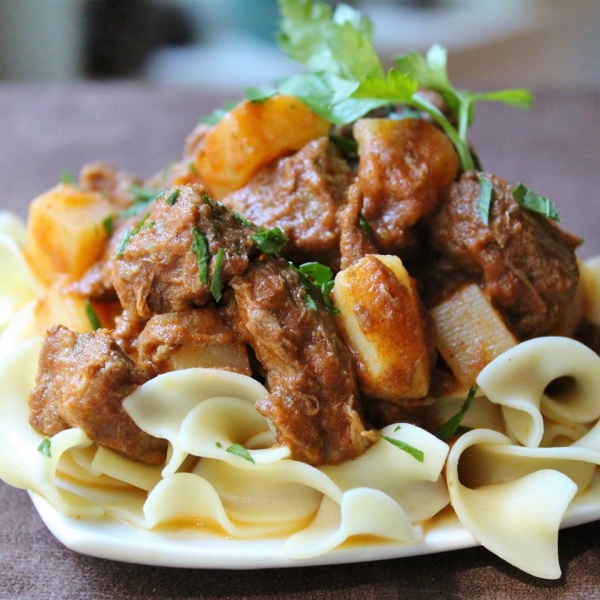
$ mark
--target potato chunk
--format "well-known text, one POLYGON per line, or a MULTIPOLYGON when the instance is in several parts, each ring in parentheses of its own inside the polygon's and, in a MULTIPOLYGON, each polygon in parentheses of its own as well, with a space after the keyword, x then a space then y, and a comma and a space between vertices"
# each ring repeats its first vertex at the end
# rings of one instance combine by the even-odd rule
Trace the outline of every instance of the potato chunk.
POLYGON ((100 257, 107 234, 101 222, 114 211, 110 202, 99 194, 81 191, 73 186, 60 184, 33 200, 30 206, 24 254, 29 261, 34 271, 47 283, 51 283, 59 273, 67 274, 76 280, 100 257))
POLYGON ((335 306, 340 312, 338 317, 347 341, 355 354, 361 390, 373 397, 390 401, 396 401, 408 398, 422 398, 428 394, 431 359, 430 347, 427 340, 425 321, 414 282, 407 273, 400 259, 394 256, 368 255, 348 268, 339 272, 335 279, 333 298, 335 306))
POLYGON ((299 150, 309 141, 327 134, 330 127, 329 123, 320 117, 304 104, 295 98, 287 95, 277 95, 263 102, 244 101, 226 115, 221 120, 206 136, 198 152, 196 159, 196 168, 209 193, 218 199, 246 185, 260 168, 276 159, 299 150))

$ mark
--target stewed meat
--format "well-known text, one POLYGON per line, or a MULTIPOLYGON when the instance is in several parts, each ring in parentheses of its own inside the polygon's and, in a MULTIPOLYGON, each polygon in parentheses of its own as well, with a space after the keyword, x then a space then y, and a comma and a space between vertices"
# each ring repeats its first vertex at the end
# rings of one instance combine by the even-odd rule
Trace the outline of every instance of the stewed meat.
POLYGON ((218 291, 234 275, 244 272, 247 267, 250 256, 257 253, 252 237, 257 230, 246 225, 231 212, 210 200, 200 185, 187 185, 177 188, 179 193, 173 204, 165 202, 170 194, 156 201, 147 215, 142 216, 113 264, 113 275, 114 285, 123 308, 132 314, 147 318, 157 314, 190 309, 204 304, 211 299, 211 284, 216 284, 218 291), (199 264, 203 259, 197 245, 204 246, 203 251, 208 262, 205 279, 200 276, 199 264))
POLYGON ((163 463, 166 457, 167 444, 165 440, 155 438, 139 429, 122 407, 123 399, 149 378, 149 372, 145 369, 135 365, 123 352, 107 331, 101 329, 91 333, 79 334, 71 331, 64 326, 58 325, 49 329, 41 351, 35 388, 30 393, 30 423, 34 429, 47 436, 51 436, 69 427, 79 427, 92 439, 130 459, 147 464, 156 465, 163 463))
POLYGON ((339 221, 339 211, 345 205, 348 188, 354 178, 354 174, 337 149, 326 136, 310 142, 294 155, 280 159, 273 164, 261 170, 247 186, 223 198, 223 203, 258 225, 266 228, 279 227, 288 239, 286 255, 296 262, 316 260, 338 267, 340 234, 339 221))
POLYGON ((525 339, 550 333, 572 301, 578 285, 579 275, 575 252, 580 239, 563 231, 547 218, 521 207, 512 197, 512 186, 496 175, 482 174, 493 185, 493 199, 490 212, 489 226, 484 224, 478 206, 481 193, 481 186, 477 172, 467 172, 450 190, 447 198, 432 224, 432 242, 438 249, 458 265, 459 270, 480 281, 485 291, 518 337, 525 339))
POLYGON ((360 119, 354 126, 354 134, 359 144, 360 161, 358 171, 358 183, 363 194, 362 215, 368 224, 379 252, 397 254, 404 258, 420 248, 417 228, 433 215, 449 186, 455 181, 459 167, 458 157, 451 143, 443 133, 430 123, 422 119, 391 120, 387 119, 360 119))
POLYGON ((230 283, 234 290, 237 308, 236 327, 240 335, 253 349, 257 358, 267 371, 267 386, 271 395, 256 404, 259 412, 270 419, 277 430, 278 441, 291 449, 295 458, 312 464, 337 463, 360 456, 376 437, 363 424, 359 410, 359 392, 349 350, 340 337, 333 319, 325 310, 319 298, 314 298, 319 310, 311 310, 307 301, 307 293, 297 273, 290 269, 284 259, 267 258, 253 262, 245 273, 232 279, 230 283))

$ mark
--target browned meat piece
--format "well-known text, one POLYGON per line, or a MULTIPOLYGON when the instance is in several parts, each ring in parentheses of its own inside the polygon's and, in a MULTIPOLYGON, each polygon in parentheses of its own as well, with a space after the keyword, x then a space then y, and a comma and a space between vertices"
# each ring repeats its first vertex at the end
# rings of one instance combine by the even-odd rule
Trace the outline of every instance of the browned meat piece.
POLYGON ((362 214, 372 231, 374 241, 381 253, 399 254, 403 258, 418 249, 419 244, 415 230, 434 213, 447 189, 456 178, 459 168, 459 160, 452 144, 443 133, 427 121, 420 119, 391 120, 387 119, 360 119, 354 126, 354 134, 359 144, 359 159, 358 182, 364 196, 362 214))
POLYGON ((267 386, 271 394, 256 405, 259 412, 270 419, 277 430, 279 443, 288 446, 296 459, 313 464, 337 463, 360 456, 374 439, 375 433, 366 430, 361 419, 357 383, 349 350, 340 338, 332 316, 325 311, 319 298, 314 297, 318 307, 316 311, 309 308, 299 276, 281 259, 268 258, 254 262, 244 274, 231 280, 237 306, 236 326, 241 335, 255 351, 257 359, 267 370, 267 386))
POLYGON ((363 202, 363 195, 360 188, 357 184, 353 184, 348 191, 348 198, 347 205, 341 213, 340 224, 341 233, 340 240, 340 247, 341 259, 340 268, 344 270, 363 257, 368 254, 375 254, 378 252, 374 242, 371 238, 373 233, 368 229, 366 231, 361 225, 360 219, 363 202))
POLYGON ((317 260, 337 268, 339 264, 339 240, 340 236, 338 212, 345 205, 347 190, 354 177, 350 168, 326 136, 310 142, 294 155, 280 159, 272 165, 261 170, 247 186, 223 198, 223 203, 258 225, 266 228, 279 227, 287 237, 286 256, 297 262, 317 260))
POLYGON ((107 331, 101 329, 91 333, 79 334, 59 325, 49 329, 41 352, 36 384, 30 395, 30 425, 40 433, 50 436, 67 427, 79 427, 93 440, 132 460, 152 465, 162 464, 166 457, 167 442, 153 437, 139 429, 122 407, 122 400, 150 377, 145 369, 136 366, 123 352, 107 331))
POLYGON ((257 253, 252 237, 257 230, 241 222, 235 214, 212 202, 204 193, 204 189, 197 185, 179 186, 179 195, 171 206, 165 201, 169 194, 155 202, 146 217, 140 218, 129 239, 113 262, 113 282, 123 308, 133 314, 147 319, 155 314, 186 310, 202 305, 211 300, 211 282, 216 284, 217 292, 232 276, 245 272, 250 256, 257 253), (200 236, 205 242, 209 264, 205 280, 200 277, 199 265, 201 261, 198 250, 194 251, 200 236))
POLYGON ((494 187, 489 226, 484 225, 478 209, 481 188, 477 173, 469 172, 451 187, 448 197, 432 224, 432 239, 435 246, 454 261, 462 270, 480 281, 485 291, 518 337, 523 340, 550 332, 573 299, 577 289, 579 273, 574 250, 580 242, 579 238, 564 232, 548 219, 523 208, 512 198, 512 186, 495 175, 484 174, 494 187))
POLYGON ((142 331, 148 319, 142 318, 125 310, 121 314, 115 318, 115 327, 111 335, 123 350, 130 356, 135 357, 137 353, 137 344, 138 338, 142 331))
POLYGON ((196 309, 174 313, 168 313, 154 316, 146 324, 137 341, 137 348, 139 360, 160 372, 164 372, 195 367, 220 368, 252 376, 246 346, 235 336, 233 331, 221 316, 220 311, 210 306, 196 309))
POLYGON ((92 191, 103 193, 115 206, 117 210, 123 209, 131 204, 132 197, 130 191, 131 185, 141 185, 141 180, 127 173, 120 171, 110 164, 103 162, 98 162, 85 165, 81 170, 79 176, 79 182, 82 189, 92 191))

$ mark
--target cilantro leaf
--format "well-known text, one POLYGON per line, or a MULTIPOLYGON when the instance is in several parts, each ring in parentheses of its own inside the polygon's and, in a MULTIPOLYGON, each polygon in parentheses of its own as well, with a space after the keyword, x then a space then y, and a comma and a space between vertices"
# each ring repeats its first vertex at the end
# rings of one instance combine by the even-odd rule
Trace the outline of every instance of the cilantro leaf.
POLYGON ((469 389, 467 397, 465 401, 457 413, 454 415, 435 432, 435 435, 442 440, 449 440, 460 432, 464 432, 465 428, 461 428, 460 423, 471 406, 474 400, 478 388, 477 384, 469 389))
POLYGON ((220 247, 217 252, 214 265, 213 275, 211 280, 210 289, 213 298, 218 302, 222 296, 222 272, 225 255, 225 251, 223 247, 220 247))
POLYGON ((49 458, 51 457, 51 440, 47 437, 42 440, 42 441, 37 448, 38 452, 42 453, 45 456, 49 458))
POLYGON ((406 452, 418 461, 422 463, 424 462, 424 452, 418 449, 407 443, 389 436, 381 435, 381 438, 385 440, 396 447, 406 452))
POLYGON ((525 208, 533 212, 543 215, 552 220, 559 221, 561 220, 555 205, 548 199, 533 192, 521 183, 518 183, 512 191, 512 196, 516 202, 525 208))
POLYGON ((330 296, 334 286, 333 274, 330 268, 318 262, 311 262, 296 266, 289 261, 289 267, 299 275, 302 287, 307 291, 306 301, 310 310, 316 311, 318 308, 309 291, 314 290, 320 293, 326 310, 331 314, 336 314, 339 312, 332 303, 330 296))
POLYGON ((116 254, 117 259, 123 256, 125 250, 131 239, 135 234, 139 232, 150 215, 150 211, 144 215, 144 216, 138 223, 137 225, 129 228, 124 234, 119 247, 116 254))
POLYGON ((258 232, 251 238, 258 249, 265 254, 278 254, 286 245, 288 240, 284 233, 277 227, 270 229, 265 229, 260 227, 258 232))
POLYGON ((227 452, 244 459, 254 464, 255 462, 251 454, 243 445, 238 443, 234 443, 227 448, 226 451, 227 452))
POLYGON ((236 101, 230 101, 225 103, 223 107, 220 107, 216 109, 210 114, 206 116, 202 119, 202 123, 209 125, 215 125, 228 113, 237 106, 238 102, 236 101))
POLYGON ((95 331, 101 328, 102 325, 96 312, 89 299, 86 298, 84 302, 84 308, 88 319, 93 330, 95 331))
POLYGON ((483 174, 479 173, 478 177, 481 189, 478 204, 478 209, 483 222, 486 226, 489 225, 489 221, 490 211, 494 193, 494 188, 490 182, 483 174))
POLYGON ((108 237, 112 236, 113 231, 114 227, 114 215, 109 215, 103 219, 101 223, 102 226, 106 233, 108 237))
POLYGON ((165 200, 167 205, 172 207, 177 200, 180 192, 180 188, 175 188, 169 195, 165 200))
POLYGON ((196 256, 198 264, 198 274, 200 283, 204 284, 208 284, 208 275, 209 255, 208 244, 205 235, 195 227, 192 229, 192 241, 191 250, 196 256))
POLYGON ((62 184, 67 185, 74 187, 77 187, 77 183, 73 175, 70 171, 66 170, 62 170, 60 174, 59 179, 62 184))
POLYGON ((246 97, 249 101, 255 103, 260 103, 265 101, 272 97, 277 93, 277 89, 271 86, 262 86, 258 87, 250 87, 245 89, 246 97))

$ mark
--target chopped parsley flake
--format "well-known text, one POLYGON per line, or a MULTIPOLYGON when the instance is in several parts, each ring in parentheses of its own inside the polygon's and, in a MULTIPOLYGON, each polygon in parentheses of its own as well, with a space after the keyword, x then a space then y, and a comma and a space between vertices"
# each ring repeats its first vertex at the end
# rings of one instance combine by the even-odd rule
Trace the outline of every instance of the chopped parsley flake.
POLYGON ((73 175, 70 171, 66 170, 65 170, 60 173, 60 182, 65 185, 68 185, 73 187, 77 187, 77 184, 73 175))
POLYGON ((512 191, 512 196, 518 204, 531 211, 542 215, 552 220, 559 221, 561 220, 555 205, 548 199, 533 192, 521 183, 518 183, 512 191))
POLYGON ((114 215, 109 215, 103 219, 101 223, 103 228, 108 236, 112 236, 113 231, 114 227, 114 215))
POLYGON ((478 209, 483 222, 486 226, 489 225, 489 219, 491 206, 494 194, 494 189, 491 183, 481 172, 478 176, 481 188, 478 205, 478 209))
MULTIPOLYGON (((424 452, 418 449, 407 443, 385 435, 381 435, 381 439, 382 438, 391 444, 400 449, 406 452, 418 461, 422 463, 424 462, 424 452)), ((398 427, 394 430, 396 431, 400 428, 398 427)))
POLYGON ((89 299, 85 299, 84 304, 86 315, 88 319, 93 330, 95 331, 101 328, 102 325, 96 312, 89 299))
POLYGON ((45 456, 49 458, 51 457, 51 440, 48 438, 44 438, 37 448, 38 452, 42 453, 45 456))
POLYGON ((165 200, 167 205, 169 206, 173 206, 177 200, 180 192, 180 188, 175 188, 169 195, 165 200))
POLYGON ((247 449, 242 445, 238 443, 234 443, 226 449, 226 453, 227 452, 244 459, 254 464, 255 462, 253 458, 247 449))
POLYGON ((207 240, 203 233, 196 228, 193 228, 192 233, 193 238, 191 247, 191 251, 195 254, 198 262, 198 272, 200 283, 207 285, 208 283, 209 253, 207 240))
POLYGON ((123 256, 125 249, 133 236, 140 231, 146 221, 150 215, 150 212, 147 212, 137 225, 129 228, 124 234, 116 255, 117 258, 121 258, 123 256))
POLYGON ((222 272, 225 255, 225 251, 223 247, 219 247, 215 260, 213 275, 211 280, 210 289, 211 293, 213 297, 217 302, 221 299, 222 295, 221 286, 222 288, 222 272))
POLYGON ((266 254, 278 254, 286 245, 288 240, 283 232, 277 227, 270 229, 259 228, 258 233, 252 236, 252 239, 258 249, 266 254))
POLYGON ((374 238, 374 234, 372 229, 369 223, 365 217, 361 214, 359 217, 359 224, 361 229, 365 235, 369 240, 373 240, 374 238))
POLYGON ((461 427, 460 424, 465 415, 470 408, 474 400, 478 388, 477 384, 469 389, 466 400, 461 407, 458 412, 454 415, 436 431, 435 435, 442 440, 448 440, 457 435, 466 431, 466 428, 461 427))
POLYGON ((288 266, 300 276, 301 283, 303 287, 307 292, 306 302, 310 310, 317 311, 317 306, 310 294, 311 289, 320 292, 326 310, 331 314, 337 314, 339 311, 334 307, 330 297, 334 284, 333 274, 330 268, 318 262, 310 262, 297 266, 290 262, 288 266))

